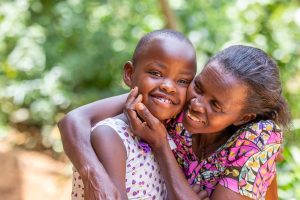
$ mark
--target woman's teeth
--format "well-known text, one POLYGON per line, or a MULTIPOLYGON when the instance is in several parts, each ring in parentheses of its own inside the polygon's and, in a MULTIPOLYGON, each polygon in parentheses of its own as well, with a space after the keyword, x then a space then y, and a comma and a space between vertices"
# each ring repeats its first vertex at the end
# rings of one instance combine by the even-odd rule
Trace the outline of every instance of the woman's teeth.
POLYGON ((201 120, 197 118, 197 117, 193 115, 188 111, 187 114, 190 119, 197 122, 201 122, 201 120))

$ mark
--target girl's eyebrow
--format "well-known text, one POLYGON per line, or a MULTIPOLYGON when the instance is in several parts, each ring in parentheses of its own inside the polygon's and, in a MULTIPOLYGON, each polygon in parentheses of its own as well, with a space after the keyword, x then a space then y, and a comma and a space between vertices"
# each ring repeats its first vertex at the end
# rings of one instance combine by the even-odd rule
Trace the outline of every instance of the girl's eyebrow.
POLYGON ((163 69, 166 69, 168 67, 162 63, 158 61, 154 61, 152 62, 151 62, 147 65, 154 65, 163 69))
MULTIPOLYGON (((183 70, 179 72, 181 73, 180 74, 184 75, 191 76, 191 73, 189 70, 183 70)), ((192 76, 193 78, 194 76, 195 75, 192 76)))
MULTIPOLYGON (((158 61, 153 61, 149 63, 148 66, 154 65, 154 66, 164 69, 164 70, 168 68, 169 67, 171 66, 169 66, 164 64, 158 61)), ((190 74, 189 70, 183 70, 179 72, 182 76, 183 75, 191 76, 191 72, 190 74)), ((192 77, 194 77, 193 75, 192 77)))

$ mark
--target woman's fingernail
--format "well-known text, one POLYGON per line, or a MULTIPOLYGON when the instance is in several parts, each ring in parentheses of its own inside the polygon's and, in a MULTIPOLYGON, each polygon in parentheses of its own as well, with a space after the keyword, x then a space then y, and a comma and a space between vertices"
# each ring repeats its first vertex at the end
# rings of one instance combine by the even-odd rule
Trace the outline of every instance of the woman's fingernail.
POLYGON ((138 110, 143 110, 144 106, 142 103, 137 103, 135 107, 137 111, 138 110))

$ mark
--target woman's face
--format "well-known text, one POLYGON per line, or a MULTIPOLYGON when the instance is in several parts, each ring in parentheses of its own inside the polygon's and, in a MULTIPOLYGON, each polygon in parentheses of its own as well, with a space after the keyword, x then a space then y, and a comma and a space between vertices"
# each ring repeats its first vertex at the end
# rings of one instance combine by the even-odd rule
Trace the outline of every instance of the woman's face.
POLYGON ((187 97, 187 102, 183 122, 185 128, 191 133, 218 133, 232 124, 236 125, 243 121, 244 116, 242 112, 246 98, 248 89, 246 85, 231 74, 225 71, 217 62, 214 61, 205 66, 201 73, 196 76, 188 88, 187 97))

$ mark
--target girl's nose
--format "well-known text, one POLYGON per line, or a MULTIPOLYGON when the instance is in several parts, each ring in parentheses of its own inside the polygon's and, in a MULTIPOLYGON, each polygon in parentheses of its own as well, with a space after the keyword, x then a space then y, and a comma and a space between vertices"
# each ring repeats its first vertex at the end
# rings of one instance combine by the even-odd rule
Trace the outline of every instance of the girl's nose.
POLYGON ((206 109, 204 104, 201 99, 202 98, 197 97, 193 97, 195 98, 191 99, 191 106, 193 110, 197 112, 204 113, 206 112, 206 109))
POLYGON ((174 82, 169 80, 165 80, 160 86, 161 90, 162 90, 168 93, 174 93, 176 92, 176 88, 174 82))

